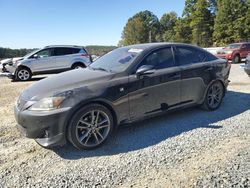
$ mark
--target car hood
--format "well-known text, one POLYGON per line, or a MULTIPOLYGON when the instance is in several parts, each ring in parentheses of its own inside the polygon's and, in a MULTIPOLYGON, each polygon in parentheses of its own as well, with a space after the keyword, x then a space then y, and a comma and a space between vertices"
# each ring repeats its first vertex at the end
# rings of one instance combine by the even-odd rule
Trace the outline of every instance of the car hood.
POLYGON ((69 71, 55 75, 49 77, 35 83, 30 86, 22 92, 21 97, 23 99, 28 101, 29 100, 38 100, 45 97, 53 96, 56 94, 71 90, 78 88, 82 88, 88 86, 92 86, 96 84, 100 84, 104 83, 112 78, 114 74, 109 73, 104 71, 96 70, 94 70, 87 68, 83 69, 78 69, 69 71))

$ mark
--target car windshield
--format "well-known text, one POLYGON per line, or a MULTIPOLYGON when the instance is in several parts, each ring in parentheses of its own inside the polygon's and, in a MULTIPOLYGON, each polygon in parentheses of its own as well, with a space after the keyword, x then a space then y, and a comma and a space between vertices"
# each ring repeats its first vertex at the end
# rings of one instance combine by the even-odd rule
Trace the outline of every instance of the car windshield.
POLYGON ((39 51, 39 49, 35 49, 37 50, 34 50, 24 56, 23 57, 23 58, 27 58, 35 53, 39 51))
POLYGON ((126 70, 133 61, 143 50, 144 49, 139 48, 135 48, 123 47, 114 50, 106 54, 98 59, 90 65, 90 69, 91 68, 95 70, 101 70, 116 73, 121 72, 126 70))
POLYGON ((236 49, 240 48, 241 44, 231 44, 227 46, 226 47, 226 48, 231 49, 236 49))

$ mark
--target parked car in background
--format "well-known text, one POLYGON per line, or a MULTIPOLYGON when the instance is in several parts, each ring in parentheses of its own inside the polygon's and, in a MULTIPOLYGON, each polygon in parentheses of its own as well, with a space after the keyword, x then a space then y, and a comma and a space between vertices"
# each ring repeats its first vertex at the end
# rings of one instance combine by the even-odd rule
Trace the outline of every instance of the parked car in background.
POLYGON ((76 148, 83 149, 92 149, 104 143, 110 136, 113 130, 118 126, 164 113, 168 111, 197 105, 201 105, 207 110, 216 110, 220 106, 226 91, 228 84, 228 78, 231 66, 226 60, 220 59, 200 48, 186 44, 168 43, 151 43, 122 47, 114 50, 98 59, 85 69, 80 69, 66 72, 46 78, 32 85, 23 91, 19 97, 15 109, 15 116, 19 128, 28 138, 35 138, 38 143, 45 147, 57 145, 63 145, 68 141, 72 143, 76 148))
POLYGON ((91 56, 87 52, 84 47, 79 46, 61 45, 56 45, 52 46, 46 46, 45 48, 31 52, 20 59, 14 60, 3 65, 2 71, 11 73, 9 76, 13 79, 21 81, 25 81, 30 80, 33 75, 44 74, 57 73, 72 69, 83 68, 87 67, 91 62, 91 56))
POLYGON ((224 48, 220 50, 218 50, 216 56, 220 58, 226 59, 233 62, 234 63, 240 63, 243 59, 247 58, 246 57, 250 52, 250 42, 244 42, 242 43, 236 43, 230 44, 224 48))
POLYGON ((10 66, 12 63, 13 62, 21 59, 23 57, 14 57, 16 58, 12 58, 2 59, 0 62, 0 71, 1 69, 4 73, 6 71, 3 71, 3 68, 7 65, 9 64, 10 66))
POLYGON ((244 68, 245 72, 250 76, 250 52, 246 58, 246 62, 244 68))

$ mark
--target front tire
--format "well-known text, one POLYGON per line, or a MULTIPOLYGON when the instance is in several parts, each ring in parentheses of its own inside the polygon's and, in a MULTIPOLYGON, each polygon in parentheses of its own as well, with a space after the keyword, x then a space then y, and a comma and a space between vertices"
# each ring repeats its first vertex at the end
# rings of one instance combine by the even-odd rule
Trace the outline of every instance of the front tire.
POLYGON ((213 111, 219 108, 222 102, 224 94, 224 88, 221 82, 217 81, 214 81, 209 87, 207 91, 207 93, 204 101, 202 105, 203 109, 210 111, 213 111))
POLYGON ((70 124, 68 128, 68 138, 70 142, 71 142, 73 146, 81 150, 84 149, 93 149, 100 146, 101 145, 109 138, 113 130, 114 124, 113 117, 111 113, 105 106, 97 104, 90 104, 76 112, 74 116, 72 118, 70 124))
POLYGON ((241 60, 240 55, 236 55, 233 59, 233 63, 235 63, 236 64, 241 62, 241 60))
POLYGON ((18 67, 15 74, 15 79, 19 81, 27 81, 31 79, 32 75, 31 71, 27 68, 25 67, 18 67))

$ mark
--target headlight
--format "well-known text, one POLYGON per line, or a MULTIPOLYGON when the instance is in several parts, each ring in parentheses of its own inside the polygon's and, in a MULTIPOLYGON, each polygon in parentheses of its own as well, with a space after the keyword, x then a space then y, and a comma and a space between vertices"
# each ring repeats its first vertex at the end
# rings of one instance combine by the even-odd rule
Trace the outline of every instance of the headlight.
POLYGON ((35 103, 30 107, 29 108, 28 110, 39 111, 47 111, 56 109, 60 108, 60 106, 66 97, 62 96, 58 97, 51 97, 42 99, 39 101, 35 103))

